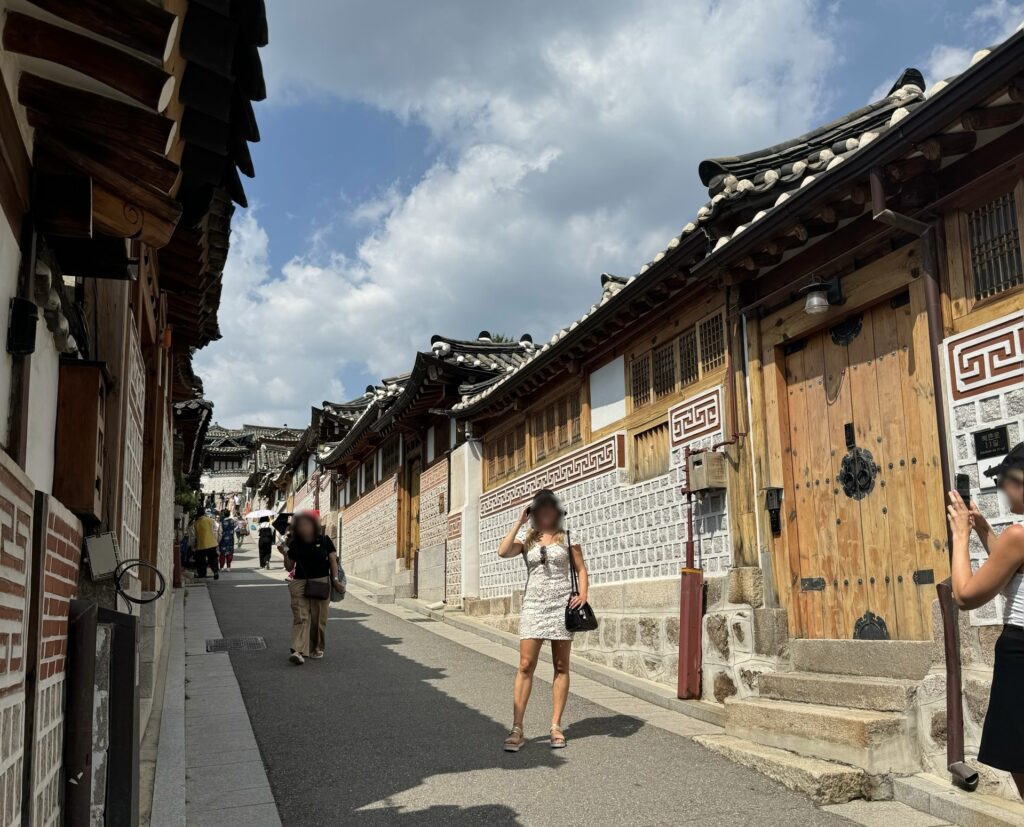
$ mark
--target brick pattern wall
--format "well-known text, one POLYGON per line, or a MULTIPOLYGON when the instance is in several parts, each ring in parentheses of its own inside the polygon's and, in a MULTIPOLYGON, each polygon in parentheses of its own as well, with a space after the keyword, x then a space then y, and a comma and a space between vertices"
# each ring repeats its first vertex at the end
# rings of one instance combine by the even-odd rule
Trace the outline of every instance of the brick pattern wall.
POLYGON ((420 544, 421 550, 445 545, 448 528, 448 460, 444 459, 437 462, 421 474, 420 481, 420 544))
MULTIPOLYGON (((972 496, 997 530, 1019 519, 1006 510, 1005 501, 982 473, 975 453, 974 432, 1006 425, 1010 448, 1022 440, 1024 429, 1024 313, 1016 313, 950 337, 944 342, 942 350, 946 357, 947 387, 947 417, 952 434, 954 473, 967 473, 971 480, 972 496)), ((969 614, 974 625, 1001 625, 1003 615, 1003 598, 999 597, 969 614)), ((975 534, 971 536, 971 558, 976 568, 987 557, 975 534)))
POLYGON ((447 529, 445 602, 450 606, 461 607, 463 602, 462 585, 462 512, 448 516, 447 529))
POLYGON ((398 509, 397 476, 383 482, 375 489, 340 512, 342 543, 341 558, 347 574, 381 583, 391 581, 384 579, 389 566, 393 572, 397 546, 397 515, 398 509))
POLYGON ((26 599, 31 563, 30 540, 32 528, 33 500, 31 485, 10 458, 0 451, 0 737, 0 823, 6 827, 21 824, 21 812, 24 748, 25 680, 24 645, 27 628, 27 612, 26 599))
POLYGON ((60 823, 61 803, 64 693, 68 624, 69 601, 76 595, 83 534, 81 522, 54 499, 49 497, 44 573, 44 587, 39 669, 36 690, 33 781, 34 798, 33 819, 34 824, 60 823))
MULTIPOLYGON (((508 596, 525 582, 522 560, 501 560, 494 552, 530 496, 538 487, 554 487, 566 508, 574 542, 583 546, 592 585, 677 575, 684 558, 688 526, 685 498, 679 491, 685 482, 684 455, 686 447, 709 447, 722 438, 721 390, 715 389, 681 403, 668 412, 673 434, 670 468, 667 474, 633 485, 627 479, 624 435, 616 434, 589 445, 484 494, 481 500, 480 545, 480 594, 481 598, 508 596)), ((695 502, 694 521, 698 556, 707 576, 724 576, 731 564, 725 492, 714 492, 695 502)))

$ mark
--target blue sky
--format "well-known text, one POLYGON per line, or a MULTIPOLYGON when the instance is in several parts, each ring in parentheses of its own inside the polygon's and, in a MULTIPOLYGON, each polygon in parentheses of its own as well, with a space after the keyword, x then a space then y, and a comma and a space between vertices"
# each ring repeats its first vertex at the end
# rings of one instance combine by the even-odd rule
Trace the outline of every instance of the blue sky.
POLYGON ((472 338, 481 329, 546 338, 597 299, 601 271, 632 274, 693 216, 705 199, 695 171, 702 157, 749 151, 798 134, 883 94, 905 66, 920 67, 930 83, 966 68, 973 51, 1009 35, 1024 18, 1024 2, 755 0, 686 3, 679 0, 522 0, 514 4, 465 0, 355 2, 351 0, 271 0, 269 46, 262 51, 271 94, 257 109, 263 141, 252 147, 258 177, 246 182, 251 208, 236 214, 220 316, 224 338, 198 354, 197 366, 220 423, 307 424, 309 405, 357 396, 370 381, 405 370, 435 332, 472 338))

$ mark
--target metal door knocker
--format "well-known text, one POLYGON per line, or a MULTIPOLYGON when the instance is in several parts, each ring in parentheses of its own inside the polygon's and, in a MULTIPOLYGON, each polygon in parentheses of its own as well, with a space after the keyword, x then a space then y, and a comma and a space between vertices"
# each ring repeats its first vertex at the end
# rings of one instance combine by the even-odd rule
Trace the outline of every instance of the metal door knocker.
POLYGON ((843 346, 849 345, 857 336, 861 332, 863 324, 863 314, 856 314, 841 321, 829 329, 832 340, 836 345, 843 346))
POLYGON ((873 456, 867 449, 853 446, 843 458, 837 479, 847 496, 856 500, 860 500, 867 496, 874 488, 879 469, 873 460, 873 456))
POLYGON ((884 619, 869 610, 860 618, 855 622, 853 633, 853 638, 857 640, 887 640, 891 639, 887 626, 884 619))

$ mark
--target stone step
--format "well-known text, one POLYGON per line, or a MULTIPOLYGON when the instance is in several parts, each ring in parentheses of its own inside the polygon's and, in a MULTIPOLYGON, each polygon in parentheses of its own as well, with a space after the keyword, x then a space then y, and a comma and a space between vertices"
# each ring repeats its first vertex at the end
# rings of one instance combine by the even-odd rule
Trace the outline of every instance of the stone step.
POLYGON ((865 772, 858 768, 802 755, 728 735, 695 736, 695 741, 734 762, 756 770, 790 789, 807 795, 818 805, 839 804, 863 797, 871 785, 865 772))
POLYGON ((874 775, 892 772, 908 773, 920 770, 917 752, 910 736, 907 717, 899 713, 759 698, 726 699, 726 734, 805 755, 859 767, 874 775))
POLYGON ((758 689, 760 697, 778 700, 877 711, 904 712, 911 706, 916 696, 918 681, 873 677, 863 677, 807 672, 762 673, 758 681, 758 689))
POLYGON ((795 639, 790 642, 790 650, 793 666, 796 671, 868 677, 879 677, 910 680, 922 680, 931 667, 934 646, 931 641, 820 640, 795 639))

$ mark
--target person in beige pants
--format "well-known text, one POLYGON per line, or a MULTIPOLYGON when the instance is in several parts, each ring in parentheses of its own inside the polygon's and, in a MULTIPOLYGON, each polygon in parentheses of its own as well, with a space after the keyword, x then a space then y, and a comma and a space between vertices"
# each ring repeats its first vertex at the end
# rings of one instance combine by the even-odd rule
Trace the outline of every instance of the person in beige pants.
POLYGON ((332 588, 343 594, 345 590, 344 580, 339 579, 338 555, 331 539, 323 534, 316 516, 309 512, 301 512, 294 517, 281 549, 284 555, 285 568, 294 573, 294 578, 288 585, 293 616, 290 659, 296 665, 304 664, 306 657, 317 659, 323 658, 331 592, 332 588))

